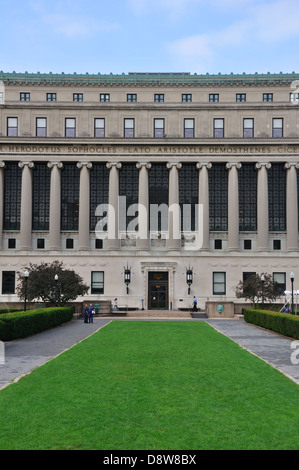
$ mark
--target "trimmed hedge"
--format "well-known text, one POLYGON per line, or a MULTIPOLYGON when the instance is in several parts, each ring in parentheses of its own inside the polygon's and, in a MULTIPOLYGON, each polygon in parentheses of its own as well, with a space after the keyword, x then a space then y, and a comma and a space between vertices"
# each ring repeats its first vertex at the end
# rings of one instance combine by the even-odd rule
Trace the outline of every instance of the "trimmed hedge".
POLYGON ((56 307, 52 308, 37 309, 3 314, 2 313, 0 323, 0 341, 10 341, 19 338, 23 338, 46 330, 70 321, 73 317, 73 307, 56 307))
POLYGON ((295 339, 299 339, 299 315, 295 315, 279 312, 260 310, 249 309, 244 311, 244 318, 246 322, 251 323, 264 328, 295 339))

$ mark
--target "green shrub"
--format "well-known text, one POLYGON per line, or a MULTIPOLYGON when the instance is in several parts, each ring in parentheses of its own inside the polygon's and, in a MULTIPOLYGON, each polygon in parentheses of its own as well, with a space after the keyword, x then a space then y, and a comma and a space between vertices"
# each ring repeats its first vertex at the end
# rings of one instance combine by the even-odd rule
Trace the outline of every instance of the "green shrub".
POLYGON ((55 307, 53 308, 49 308, 29 310, 28 311, 14 312, 1 315, 0 328, 0 340, 5 341, 10 341, 14 339, 26 337, 43 331, 69 321, 73 318, 73 307, 55 307))
POLYGON ((251 323, 264 328, 274 331, 278 333, 295 339, 299 339, 299 316, 295 315, 278 312, 259 310, 249 309, 244 311, 244 318, 246 322, 251 323))

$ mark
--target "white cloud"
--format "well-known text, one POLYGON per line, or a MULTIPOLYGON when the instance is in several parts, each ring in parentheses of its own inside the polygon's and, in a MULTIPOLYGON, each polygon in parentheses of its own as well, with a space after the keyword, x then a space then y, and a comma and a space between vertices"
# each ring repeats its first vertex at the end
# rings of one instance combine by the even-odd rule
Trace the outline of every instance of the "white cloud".
POLYGON ((104 32, 113 30, 118 28, 118 25, 114 23, 110 23, 102 21, 97 21, 90 18, 79 18, 61 14, 51 14, 43 17, 42 20, 43 23, 51 27, 55 32, 64 36, 69 37, 85 36, 90 35, 96 32, 104 32))
MULTIPOLYGON (((201 64, 201 68, 207 70, 219 58, 224 54, 228 56, 236 50, 244 48, 244 52, 253 48, 268 48, 270 43, 274 48, 276 44, 280 44, 285 40, 295 37, 299 40, 299 18, 297 14, 297 0, 278 0, 274 1, 238 0, 244 4, 243 19, 240 19, 223 28, 211 30, 210 32, 182 38, 169 43, 167 47, 168 51, 175 57, 178 62, 185 61, 186 65, 198 69, 198 64, 201 64)), ((237 3, 235 0, 222 0, 222 8, 237 3)), ((215 6, 221 0, 211 0, 215 6)))

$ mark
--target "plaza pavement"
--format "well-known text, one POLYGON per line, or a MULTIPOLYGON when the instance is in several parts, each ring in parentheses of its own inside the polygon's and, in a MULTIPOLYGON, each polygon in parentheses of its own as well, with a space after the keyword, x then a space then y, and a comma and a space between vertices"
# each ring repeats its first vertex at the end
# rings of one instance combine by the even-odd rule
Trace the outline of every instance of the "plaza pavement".
MULTIPOLYGON (((52 359, 83 340, 116 319, 123 321, 179 321, 177 318, 146 318, 122 317, 118 318, 104 317, 96 317, 92 324, 84 324, 82 319, 74 319, 68 323, 24 339, 19 339, 4 343, 5 357, 4 364, 0 364, 0 389, 1 389, 18 380, 23 376, 52 359)), ((299 356, 299 341, 295 350, 293 340, 246 323, 243 319, 190 319, 182 318, 181 321, 205 321, 212 327, 244 348, 279 370, 293 381, 299 385, 299 364, 292 363, 292 358, 297 360, 296 348, 299 356)))

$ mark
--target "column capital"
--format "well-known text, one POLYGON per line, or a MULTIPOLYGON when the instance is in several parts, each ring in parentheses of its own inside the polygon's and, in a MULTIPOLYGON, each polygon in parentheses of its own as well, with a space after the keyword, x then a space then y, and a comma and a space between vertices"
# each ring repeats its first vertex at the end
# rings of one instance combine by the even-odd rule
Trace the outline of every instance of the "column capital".
POLYGON ((18 163, 18 166, 21 168, 25 168, 23 167, 28 166, 28 168, 33 169, 34 167, 34 163, 32 162, 24 162, 22 161, 18 163))
POLYGON ((242 164, 240 162, 236 163, 228 162, 226 165, 226 169, 228 169, 228 170, 234 167, 239 170, 240 168, 241 170, 242 164))
POLYGON ((115 168, 120 169, 122 167, 122 163, 120 162, 115 163, 113 162, 108 162, 107 164, 106 162, 106 166, 109 170, 110 169, 113 167, 117 167, 115 168))
POLYGON ((77 162, 77 168, 82 169, 80 168, 86 167, 87 169, 91 169, 92 167, 92 163, 90 162, 77 162))
POLYGON ((294 163, 286 162, 284 168, 287 169, 291 169, 289 168, 294 167, 296 169, 298 169, 299 167, 299 163, 294 163))
POLYGON ((145 163, 141 162, 137 162, 136 165, 137 169, 142 169, 140 168, 145 167, 146 169, 150 169, 152 166, 152 164, 148 162, 145 163))
POLYGON ((61 162, 48 162, 47 164, 48 168, 52 169, 52 168, 56 166, 58 169, 62 169, 63 167, 63 163, 61 162))
POLYGON ((212 163, 208 162, 208 163, 199 162, 196 164, 196 168, 198 169, 207 168, 208 170, 212 168, 212 163))
POLYGON ((271 168, 272 164, 271 166, 271 163, 267 162, 269 163, 264 163, 258 162, 257 164, 256 162, 255 169, 262 169, 260 168, 265 167, 267 170, 271 168))
POLYGON ((6 165, 5 162, 1 161, 0 162, 0 168, 5 168, 6 165))
POLYGON ((166 165, 167 168, 170 169, 174 167, 178 169, 181 169, 182 167, 182 163, 178 163, 168 162, 166 165))

